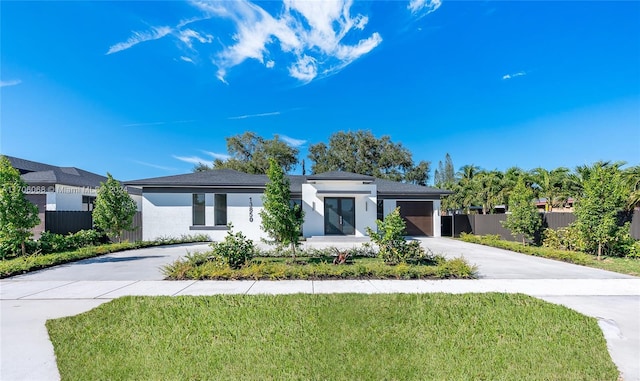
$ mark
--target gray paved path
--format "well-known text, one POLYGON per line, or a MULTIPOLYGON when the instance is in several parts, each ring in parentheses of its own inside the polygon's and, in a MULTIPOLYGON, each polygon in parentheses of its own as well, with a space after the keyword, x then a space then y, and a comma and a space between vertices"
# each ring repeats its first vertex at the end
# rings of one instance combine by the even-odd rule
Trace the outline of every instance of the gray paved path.
POLYGON ((626 380, 640 380, 640 278, 543 259, 443 238, 428 238, 421 241, 434 252, 450 257, 461 256, 478 265, 481 279, 475 280, 416 280, 406 281, 384 280, 322 281, 162 281, 161 266, 190 251, 206 249, 206 245, 183 245, 137 250, 104 256, 0 281, 0 360, 0 380, 53 380, 59 378, 51 345, 44 324, 47 319, 73 315, 89 310, 105 302, 124 295, 197 295, 232 294, 334 293, 347 292, 357 293, 498 292, 523 293, 572 308, 580 312, 597 318, 605 336, 611 355, 626 380))

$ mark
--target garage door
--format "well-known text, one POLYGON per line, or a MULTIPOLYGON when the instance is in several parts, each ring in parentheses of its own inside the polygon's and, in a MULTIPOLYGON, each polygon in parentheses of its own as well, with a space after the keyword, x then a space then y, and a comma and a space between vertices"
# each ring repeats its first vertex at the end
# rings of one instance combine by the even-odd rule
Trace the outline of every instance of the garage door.
POLYGON ((397 205, 400 209, 400 213, 406 222, 406 229, 407 235, 413 235, 411 236, 422 235, 433 236, 433 201, 397 201, 397 205))

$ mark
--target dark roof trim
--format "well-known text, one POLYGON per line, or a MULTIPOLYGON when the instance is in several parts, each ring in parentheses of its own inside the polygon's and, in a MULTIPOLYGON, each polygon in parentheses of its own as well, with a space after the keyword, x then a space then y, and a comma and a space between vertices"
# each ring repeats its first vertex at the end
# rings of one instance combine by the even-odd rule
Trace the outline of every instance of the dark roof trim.
POLYGON ((319 190, 315 193, 322 195, 323 194, 333 194, 348 195, 352 194, 353 195, 370 195, 373 193, 369 191, 350 191, 330 190, 319 190))

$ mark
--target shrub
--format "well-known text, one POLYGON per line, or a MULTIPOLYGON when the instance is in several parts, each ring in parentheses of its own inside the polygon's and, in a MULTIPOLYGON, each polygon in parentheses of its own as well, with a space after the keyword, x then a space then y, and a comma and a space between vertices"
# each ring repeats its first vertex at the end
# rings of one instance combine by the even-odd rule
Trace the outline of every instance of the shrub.
POLYGON ((428 259, 427 255, 420 245, 419 241, 406 241, 404 236, 406 225, 404 219, 401 217, 399 208, 398 207, 382 221, 376 220, 378 231, 376 232, 367 227, 367 231, 370 236, 372 241, 379 246, 379 256, 386 264, 395 265, 404 262, 420 262, 428 259))
POLYGON ((104 235, 94 230, 82 230, 75 233, 71 233, 65 236, 64 235, 52 233, 48 231, 43 232, 32 252, 40 251, 42 253, 55 253, 79 249, 80 247, 92 246, 100 244, 104 235))
POLYGON ((231 225, 224 241, 220 242, 214 242, 210 245, 212 249, 208 256, 214 261, 221 264, 228 264, 231 268, 236 269, 243 266, 254 257, 256 250, 255 246, 252 240, 246 238, 241 232, 233 233, 231 225))

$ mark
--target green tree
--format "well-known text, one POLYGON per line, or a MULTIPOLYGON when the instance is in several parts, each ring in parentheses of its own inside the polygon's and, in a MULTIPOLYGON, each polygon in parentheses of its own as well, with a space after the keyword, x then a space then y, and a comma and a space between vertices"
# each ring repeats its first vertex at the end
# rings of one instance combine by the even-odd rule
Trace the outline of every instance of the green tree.
POLYGON ((429 181, 430 162, 422 161, 414 166, 411 152, 399 143, 393 143, 388 135, 378 139, 370 131, 360 130, 353 132, 336 132, 329 139, 329 144, 320 143, 309 146, 309 158, 312 162, 312 173, 319 173, 333 171, 343 171, 356 173, 394 181, 404 181, 424 185, 429 181))
POLYGON ((455 175, 455 171, 451 157, 449 153, 446 153, 444 165, 442 161, 439 161, 438 168, 435 172, 434 177, 434 184, 436 188, 445 189, 451 189, 455 184, 457 180, 455 175))
POLYGON ((509 167, 504 173, 502 180, 500 195, 503 202, 507 207, 507 212, 509 207, 511 195, 519 180, 522 179, 528 187, 531 183, 526 173, 521 169, 517 167, 509 167))
POLYGON ((93 217, 94 225, 104 231, 108 236, 115 237, 121 242, 121 237, 123 232, 133 230, 133 218, 137 209, 136 205, 123 186, 108 173, 106 182, 102 183, 97 191, 97 196, 93 213, 93 217))
MULTIPOLYGON (((266 174, 269 168, 269 160, 274 159, 286 172, 290 172, 294 168, 298 162, 297 157, 299 153, 298 149, 289 145, 285 142, 279 139, 279 135, 274 135, 274 139, 265 139, 253 132, 247 131, 242 134, 229 137, 226 138, 227 146, 227 151, 230 156, 227 160, 217 159, 213 160, 213 169, 231 169, 250 174, 266 174)), ((210 170, 212 168, 201 164, 194 168, 194 171, 199 171, 210 170)))
POLYGON ((515 238, 518 234, 522 234, 522 243, 525 244, 525 239, 532 239, 541 227, 541 218, 533 202, 534 198, 533 190, 525 184, 525 180, 521 177, 517 182, 509 198, 509 209, 510 213, 507 215, 507 219, 503 222, 503 226, 511 231, 511 233, 515 238))
POLYGON ((632 167, 628 168, 623 171, 623 177, 626 184, 629 190, 629 196, 627 202, 626 209, 630 211, 636 207, 640 206, 640 164, 632 167))
POLYGON ((4 156, 0 156, 0 250, 2 250, 0 255, 3 259, 7 254, 17 254, 19 250, 23 256, 26 254, 26 250, 25 243, 32 235, 31 229, 40 223, 37 207, 27 200, 23 192, 27 185, 21 178, 18 170, 12 167, 10 161, 4 156))
POLYGON ((560 167, 549 171, 540 167, 535 169, 531 172, 534 183, 533 186, 539 199, 544 197, 545 201, 545 212, 552 212, 553 208, 562 204, 566 199, 566 192, 565 187, 568 179, 569 169, 564 167, 560 167))
POLYGON ((283 246, 290 245, 292 251, 292 255, 295 259, 296 248, 299 244, 304 214, 299 205, 291 205, 290 192, 290 181, 285 175, 283 168, 279 165, 275 159, 270 159, 270 166, 267 174, 269 181, 266 186, 263 198, 263 208, 260 213, 261 219, 261 227, 274 241, 283 246))
POLYGON ((483 214, 493 213, 495 206, 502 202, 502 182, 503 176, 502 172, 495 170, 491 171, 481 171, 473 180, 478 184, 473 187, 476 191, 477 200, 482 206, 483 214))
POLYGON ((618 212, 624 210, 629 194, 629 190, 624 181, 619 167, 621 163, 603 165, 596 163, 586 171, 587 175, 582 185, 582 193, 577 199, 574 207, 576 218, 575 225, 592 248, 596 247, 598 259, 600 259, 605 245, 613 241, 617 235, 617 231, 621 228, 618 224, 618 212))

